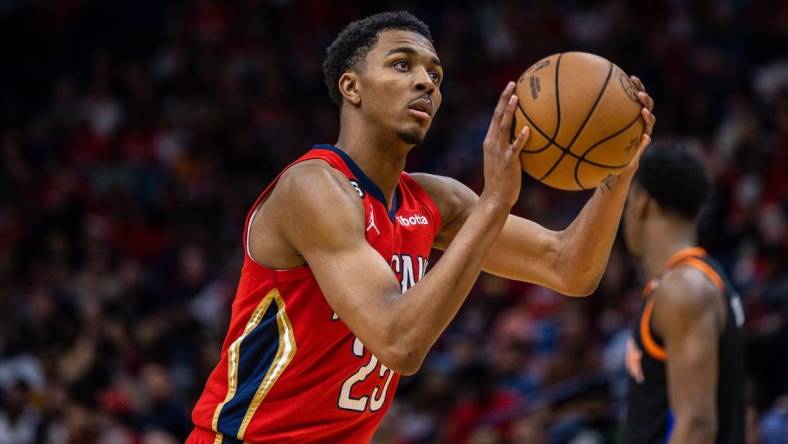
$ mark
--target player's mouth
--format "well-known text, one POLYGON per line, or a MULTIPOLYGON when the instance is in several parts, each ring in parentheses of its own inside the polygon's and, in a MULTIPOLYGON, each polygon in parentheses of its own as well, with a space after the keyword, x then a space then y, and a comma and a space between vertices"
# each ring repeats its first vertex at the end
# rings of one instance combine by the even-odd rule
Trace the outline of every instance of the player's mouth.
POLYGON ((429 96, 423 96, 409 104, 408 109, 409 113, 414 116, 420 119, 425 120, 431 120, 434 110, 432 100, 429 96))

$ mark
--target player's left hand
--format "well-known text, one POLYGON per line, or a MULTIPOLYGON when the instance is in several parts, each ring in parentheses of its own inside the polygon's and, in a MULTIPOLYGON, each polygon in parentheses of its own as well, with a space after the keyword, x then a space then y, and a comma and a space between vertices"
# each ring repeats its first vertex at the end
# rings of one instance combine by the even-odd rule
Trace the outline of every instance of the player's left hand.
POLYGON ((653 115, 654 101, 646 91, 642 81, 636 76, 631 76, 631 79, 637 89, 637 95, 638 99, 643 106, 641 110, 641 116, 644 122, 644 131, 636 153, 633 157, 628 166, 622 170, 622 173, 629 173, 634 174, 638 167, 640 157, 651 141, 651 135, 657 118, 653 115))

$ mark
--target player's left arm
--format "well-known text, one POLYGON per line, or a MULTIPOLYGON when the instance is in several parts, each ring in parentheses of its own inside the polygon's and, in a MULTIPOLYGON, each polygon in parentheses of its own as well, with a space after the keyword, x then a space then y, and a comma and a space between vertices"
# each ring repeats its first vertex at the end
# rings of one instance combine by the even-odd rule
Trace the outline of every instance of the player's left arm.
MULTIPOLYGON (((633 76, 633 81, 639 90, 638 97, 644 107, 641 111, 645 130, 636 154, 628 166, 619 174, 611 177, 598 186, 595 192, 572 223, 563 231, 553 231, 525 218, 510 215, 484 264, 484 271, 501 277, 535 283, 570 296, 585 296, 591 294, 597 287, 605 270, 630 185, 638 166, 639 157, 651 140, 651 135, 656 118, 651 112, 654 105, 652 98, 646 93, 640 80, 633 76)), ((445 249, 461 226, 478 197, 473 191, 458 181, 448 178, 420 174, 414 176, 433 197, 443 216, 443 225, 435 241, 436 248, 445 249)))
POLYGON ((725 319, 724 300, 719 290, 698 270, 685 267, 668 272, 654 293, 655 303, 652 320, 654 328, 661 336, 665 342, 668 395, 674 418, 674 427, 670 436, 669 444, 710 444, 716 441, 717 427, 718 342, 725 319))
MULTIPOLYGON (((619 175, 610 180, 611 188, 605 192, 598 190, 571 224, 563 231, 550 230, 530 220, 510 214, 483 265, 483 270, 500 277, 534 283, 570 296, 587 296, 595 290, 604 271, 616 232, 623 204, 631 177, 619 175)), ((463 223, 478 197, 470 188, 452 178, 415 173, 411 176, 418 181, 432 197, 441 213, 443 224, 434 241, 434 248, 445 250, 463 223)))

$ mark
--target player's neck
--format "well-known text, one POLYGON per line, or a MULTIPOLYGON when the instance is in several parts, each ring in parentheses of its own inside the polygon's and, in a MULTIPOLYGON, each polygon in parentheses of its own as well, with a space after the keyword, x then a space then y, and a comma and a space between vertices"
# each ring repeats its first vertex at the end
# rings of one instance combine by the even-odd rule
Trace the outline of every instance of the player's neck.
POLYGON ((696 224, 693 222, 674 220, 659 220, 653 222, 647 231, 646 240, 646 250, 647 254, 644 257, 644 265, 649 279, 659 276, 664 271, 667 260, 677 252, 685 248, 697 246, 696 224))
POLYGON ((400 174, 404 169, 407 152, 412 146, 407 146, 398 140, 393 140, 388 143, 381 137, 368 131, 350 130, 346 128, 341 128, 336 146, 346 152, 364 172, 380 189, 386 198, 388 207, 390 208, 400 174))

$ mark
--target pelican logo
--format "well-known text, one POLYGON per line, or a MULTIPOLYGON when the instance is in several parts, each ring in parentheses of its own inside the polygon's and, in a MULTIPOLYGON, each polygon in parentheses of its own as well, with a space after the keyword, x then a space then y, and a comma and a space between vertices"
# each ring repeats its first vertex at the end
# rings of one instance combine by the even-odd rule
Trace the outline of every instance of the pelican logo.
POLYGON ((351 180, 349 181, 351 185, 359 195, 362 199, 363 198, 365 193, 364 192, 361 188, 358 182, 354 180, 351 180))

